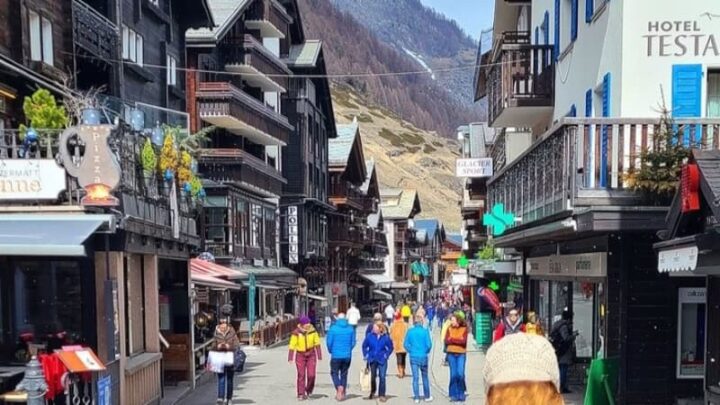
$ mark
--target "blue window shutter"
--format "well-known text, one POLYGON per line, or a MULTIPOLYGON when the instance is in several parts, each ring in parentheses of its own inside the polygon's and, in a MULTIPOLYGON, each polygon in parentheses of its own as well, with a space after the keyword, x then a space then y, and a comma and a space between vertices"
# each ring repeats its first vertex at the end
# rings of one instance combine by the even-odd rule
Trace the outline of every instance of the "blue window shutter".
POLYGON ((591 23, 594 15, 594 0, 585 0, 585 8, 586 6, 585 13, 585 18, 587 23, 591 23))
POLYGON ((577 117, 577 109, 575 104, 574 103, 571 107, 567 116, 570 117, 577 117))
POLYGON ((536 27, 535 30, 534 40, 534 44, 539 45, 539 27, 536 27))
MULTIPOLYGON (((702 94, 703 68, 701 64, 679 64, 673 65, 672 76, 672 114, 673 118, 698 118, 702 116, 702 94)), ((701 132, 699 127, 687 127, 684 134, 684 144, 688 144, 692 134, 695 142, 699 142, 701 138, 701 132)))
POLYGON ((549 45, 549 12, 545 10, 543 26, 544 28, 544 45, 549 45))
MULTIPOLYGON (((601 187, 607 187, 608 163, 608 150, 609 126, 603 126, 602 129, 601 139, 600 170, 600 177, 599 181, 601 187)), ((611 113, 611 74, 607 73, 603 78, 602 89, 602 117, 610 117, 611 113)))
POLYGON ((559 60, 560 48, 560 0, 555 0, 554 21, 554 56, 555 60, 559 60))
POLYGON ((571 41, 575 41, 577 39, 578 31, 578 10, 579 6, 578 4, 579 0, 571 0, 571 41))
POLYGON ((593 91, 594 90, 590 89, 586 91, 585 100, 585 117, 591 117, 592 115, 593 91))

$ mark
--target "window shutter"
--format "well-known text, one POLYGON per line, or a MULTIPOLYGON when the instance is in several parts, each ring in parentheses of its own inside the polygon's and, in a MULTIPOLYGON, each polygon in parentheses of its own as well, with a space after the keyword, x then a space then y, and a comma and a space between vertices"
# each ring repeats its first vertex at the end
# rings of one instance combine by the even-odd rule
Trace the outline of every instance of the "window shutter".
POLYGON ((594 15, 594 0, 585 0, 585 18, 587 23, 591 23, 594 15))
POLYGON ((570 117, 577 117, 577 109, 575 104, 573 104, 570 109, 567 116, 570 117))
POLYGON ((610 117, 611 101, 611 74, 607 73, 604 77, 602 86, 603 90, 603 117, 610 117))
MULTIPOLYGON (((672 76, 672 114, 673 118, 698 118, 702 116, 702 96, 703 66, 700 64, 679 64, 673 65, 672 76)), ((698 126, 688 126, 684 132, 684 142, 687 146, 691 137, 696 142, 701 141, 701 128, 698 126)))
POLYGON ((554 57, 556 61, 559 59, 560 49, 560 0, 555 0, 554 21, 554 57))
MULTIPOLYGON (((607 187, 608 157, 608 149, 609 127, 605 125, 602 128, 601 140, 600 173, 600 187, 607 187)), ((611 101, 611 74, 607 73, 603 78, 602 89, 602 117, 610 117, 611 101)))
POLYGON ((544 33, 543 31, 544 37, 544 45, 549 45, 549 12, 545 10, 544 18, 543 27, 544 33))
POLYGON ((571 0, 571 41, 575 41, 577 39, 578 31, 578 13, 579 3, 578 5, 579 0, 571 0))
POLYGON ((593 92, 592 89, 588 89, 586 93, 585 98, 585 104, 586 102, 585 109, 585 117, 591 117, 592 115, 593 92))
POLYGON ((535 30, 534 40, 534 44, 538 45, 539 43, 539 27, 536 27, 535 30))

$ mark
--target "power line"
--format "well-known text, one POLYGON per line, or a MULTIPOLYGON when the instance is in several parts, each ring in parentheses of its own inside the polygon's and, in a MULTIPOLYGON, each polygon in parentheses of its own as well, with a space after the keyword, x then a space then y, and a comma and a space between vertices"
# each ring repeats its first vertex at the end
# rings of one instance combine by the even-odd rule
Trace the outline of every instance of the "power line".
MULTIPOLYGON (((433 70, 424 69, 424 70, 411 71, 368 73, 325 74, 300 74, 246 73, 233 72, 214 70, 176 67, 175 70, 180 71, 231 76, 246 76, 286 78, 325 78, 329 79, 350 78, 375 77, 409 76, 414 75, 432 75, 436 73, 441 73, 459 71, 498 66, 506 64, 514 64, 529 61, 526 59, 520 59, 511 61, 485 64, 471 64, 433 70)), ((64 52, 64 53, 86 59, 99 60, 112 63, 119 63, 135 65, 137 63, 127 60, 123 60, 100 58, 88 55, 77 55, 70 52, 64 52)), ((143 63, 142 67, 166 71, 168 69, 166 65, 157 65, 143 63)))

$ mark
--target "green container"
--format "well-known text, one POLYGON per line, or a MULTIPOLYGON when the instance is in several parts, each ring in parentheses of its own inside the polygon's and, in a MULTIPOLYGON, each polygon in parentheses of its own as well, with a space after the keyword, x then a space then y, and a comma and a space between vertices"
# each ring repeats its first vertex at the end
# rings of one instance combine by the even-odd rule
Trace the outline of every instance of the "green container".
POLYGON ((475 338, 477 345, 482 346, 489 346, 492 342, 492 317, 490 313, 480 312, 476 314, 475 323, 475 338))
POLYGON ((588 372, 588 380, 584 402, 584 405, 615 405, 615 396, 617 392, 619 369, 619 360, 616 358, 608 358, 606 359, 594 359, 591 363, 588 372))

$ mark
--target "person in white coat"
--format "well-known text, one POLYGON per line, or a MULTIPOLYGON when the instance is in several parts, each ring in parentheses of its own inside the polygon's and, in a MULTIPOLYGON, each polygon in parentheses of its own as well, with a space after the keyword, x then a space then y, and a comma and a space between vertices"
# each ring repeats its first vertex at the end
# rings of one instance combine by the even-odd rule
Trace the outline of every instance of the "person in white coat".
POLYGON ((360 312, 356 306, 355 302, 351 303, 346 315, 348 322, 349 325, 356 329, 359 322, 361 318, 361 316, 360 312))
POLYGON ((385 307, 384 312, 387 324, 389 327, 392 323, 393 319, 395 315, 395 310, 390 302, 389 304, 385 307))

